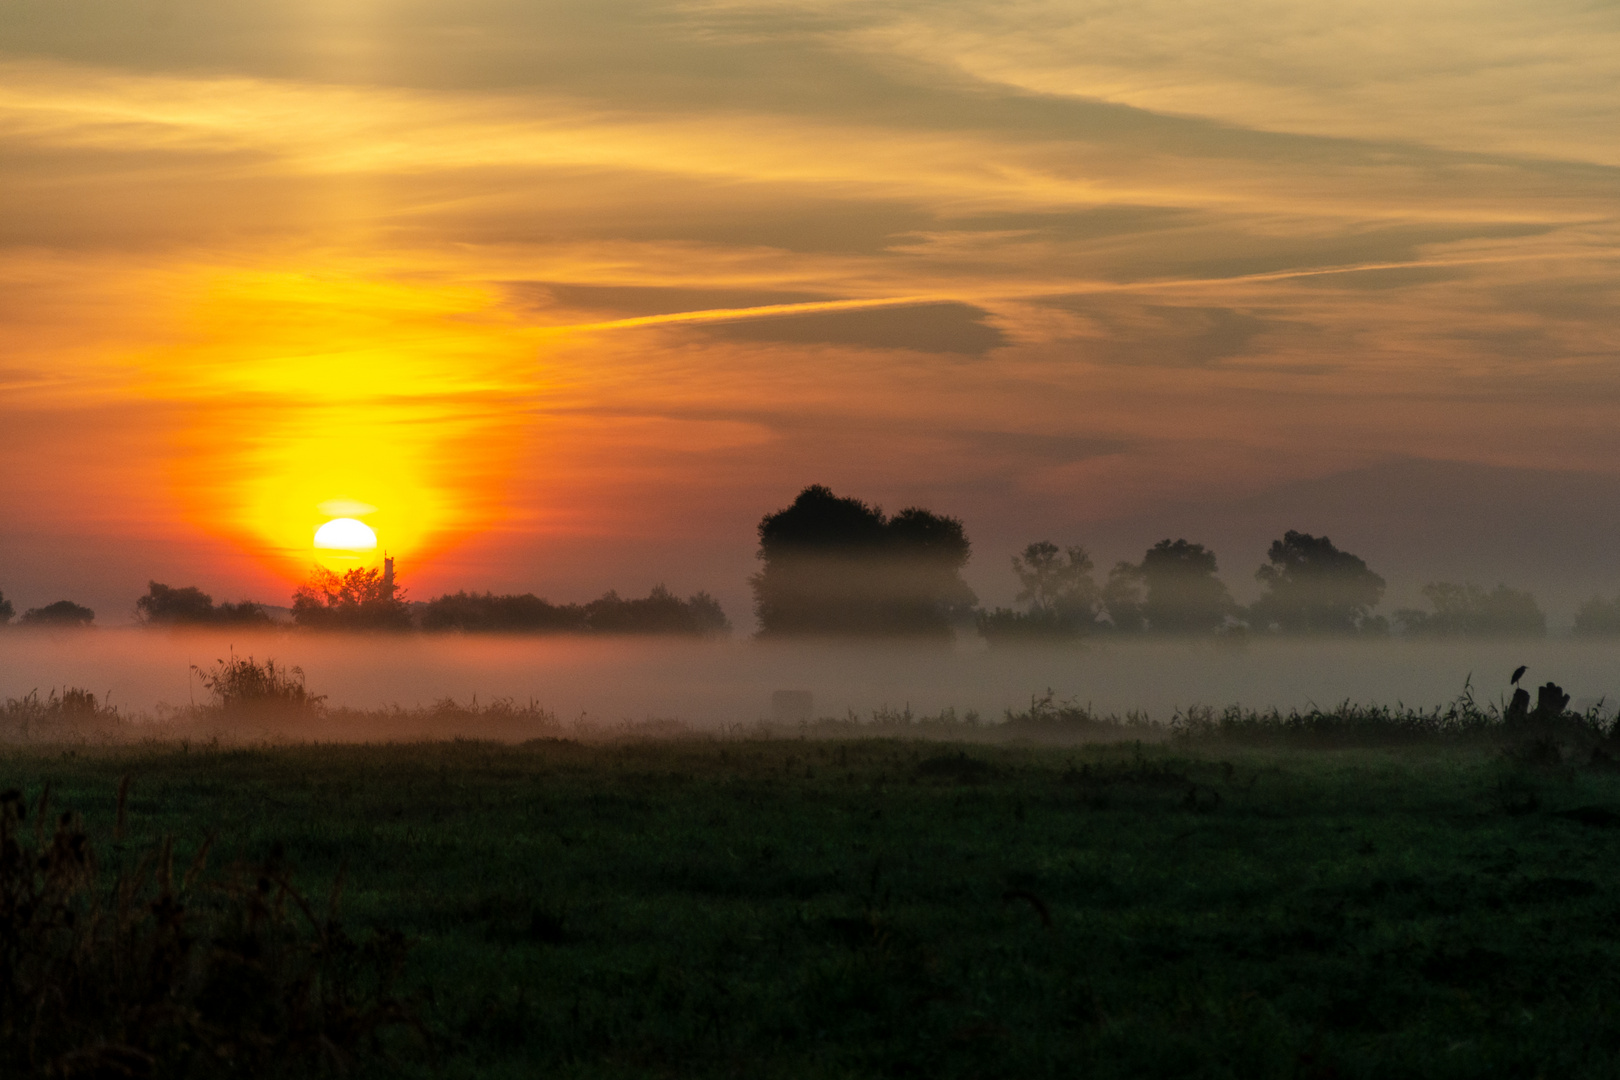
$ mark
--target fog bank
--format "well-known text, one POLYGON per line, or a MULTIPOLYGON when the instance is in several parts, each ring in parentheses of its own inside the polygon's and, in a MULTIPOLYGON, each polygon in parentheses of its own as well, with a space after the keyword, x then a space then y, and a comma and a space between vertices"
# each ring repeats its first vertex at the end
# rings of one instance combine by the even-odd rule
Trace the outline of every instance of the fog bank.
POLYGON ((442 699, 534 701, 562 718, 606 722, 674 719, 701 729, 768 718, 773 690, 811 691, 817 717, 910 707, 917 714, 975 710, 988 721, 1048 690, 1106 714, 1139 710, 1160 721, 1190 705, 1290 708, 1355 702, 1431 706, 1452 700, 1470 677, 1482 703, 1506 693, 1512 668, 1527 663, 1526 684, 1555 680, 1573 694, 1573 708, 1620 699, 1620 648, 1613 642, 1558 640, 1461 642, 1268 640, 1235 645, 1207 641, 1109 641, 1058 647, 996 648, 865 643, 790 643, 553 637, 234 635, 105 630, 82 633, 0 633, 0 699, 69 685, 89 689, 127 712, 206 702, 208 696, 190 669, 234 653, 303 667, 311 692, 327 695, 327 704, 367 709, 426 705, 442 699))

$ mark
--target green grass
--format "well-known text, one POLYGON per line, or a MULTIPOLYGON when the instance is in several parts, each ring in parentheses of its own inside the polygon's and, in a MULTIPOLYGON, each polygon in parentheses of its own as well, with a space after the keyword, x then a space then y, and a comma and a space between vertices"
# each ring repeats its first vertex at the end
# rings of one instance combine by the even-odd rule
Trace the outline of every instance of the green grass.
POLYGON ((265 857, 279 842, 308 893, 321 898, 345 867, 344 913, 351 928, 398 927, 413 942, 405 981, 434 1044, 431 1055, 400 1034, 390 1074, 428 1076, 1188 1076, 1283 1077, 1611 1076, 1620 1072, 1620 827, 1620 776, 1591 768, 1527 766, 1477 746, 1319 752, 1166 745, 1051 749, 891 741, 683 741, 584 745, 565 741, 219 749, 166 745, 5 749, 0 787, 53 785, 53 804, 83 813, 104 866, 173 834, 185 850, 215 831, 217 859, 265 857), (132 776, 126 839, 113 841, 116 790, 132 776))

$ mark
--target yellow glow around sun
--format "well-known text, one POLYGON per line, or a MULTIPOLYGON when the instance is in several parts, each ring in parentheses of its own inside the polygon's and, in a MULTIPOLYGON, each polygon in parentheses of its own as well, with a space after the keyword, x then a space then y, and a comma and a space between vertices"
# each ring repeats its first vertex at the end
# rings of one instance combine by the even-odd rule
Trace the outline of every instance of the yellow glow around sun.
POLYGON ((331 570, 378 563, 384 550, 415 571, 447 545, 479 533, 497 515, 527 417, 510 409, 513 394, 532 394, 536 382, 533 335, 501 314, 497 292, 443 281, 399 281, 371 276, 366 266, 326 267, 322 277, 273 269, 206 272, 187 290, 186 339, 146 357, 152 387, 199 404, 176 439, 175 483, 193 523, 231 539, 291 580, 306 575, 311 559, 331 570), (314 545, 315 530, 340 517, 363 523, 377 538, 371 547, 314 545))

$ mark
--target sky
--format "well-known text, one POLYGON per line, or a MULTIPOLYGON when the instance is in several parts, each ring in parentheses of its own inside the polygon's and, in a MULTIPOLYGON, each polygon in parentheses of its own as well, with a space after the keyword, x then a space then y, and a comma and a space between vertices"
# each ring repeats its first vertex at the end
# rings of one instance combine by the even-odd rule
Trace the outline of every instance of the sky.
POLYGON ((608 590, 712 591, 745 630, 757 521, 813 482, 896 510, 914 504, 962 518, 976 549, 967 577, 987 603, 1012 600, 1008 555, 1034 539, 1089 545, 1103 567, 1172 534, 1211 544, 1240 599, 1283 528, 1328 534, 1390 578, 1392 604, 1430 580, 1468 578, 1536 588, 1555 619, 1591 592, 1620 590, 1620 6, 1605 2, 954 0, 797 3, 489 0, 0 0, 0 590, 21 608, 70 597, 124 622, 148 579, 281 603, 310 568, 323 502, 359 504, 416 599, 466 587, 584 600, 608 590))

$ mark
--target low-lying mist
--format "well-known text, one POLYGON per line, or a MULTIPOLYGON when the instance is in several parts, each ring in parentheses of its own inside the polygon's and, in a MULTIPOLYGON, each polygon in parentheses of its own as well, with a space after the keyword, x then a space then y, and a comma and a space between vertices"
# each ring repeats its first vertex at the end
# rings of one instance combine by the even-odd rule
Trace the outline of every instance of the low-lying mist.
POLYGON ((1250 642, 1105 640, 1045 647, 930 644, 622 638, 211 633, 103 630, 86 632, 0 634, 0 700, 74 686, 90 690, 128 716, 205 703, 210 698, 195 670, 236 655, 303 669, 310 693, 324 695, 327 709, 414 709, 451 699, 463 704, 504 699, 545 710, 563 721, 613 725, 664 719, 701 731, 769 719, 776 690, 808 691, 816 718, 910 708, 917 715, 974 712, 990 723, 1049 691, 1101 715, 1137 712, 1160 722, 1191 706, 1298 709, 1348 702, 1429 708, 1455 699, 1467 681, 1482 704, 1507 697, 1512 669, 1527 664, 1526 685, 1554 679, 1572 694, 1576 711, 1620 698, 1620 673, 1613 643, 1574 640, 1394 641, 1267 640, 1250 642))

